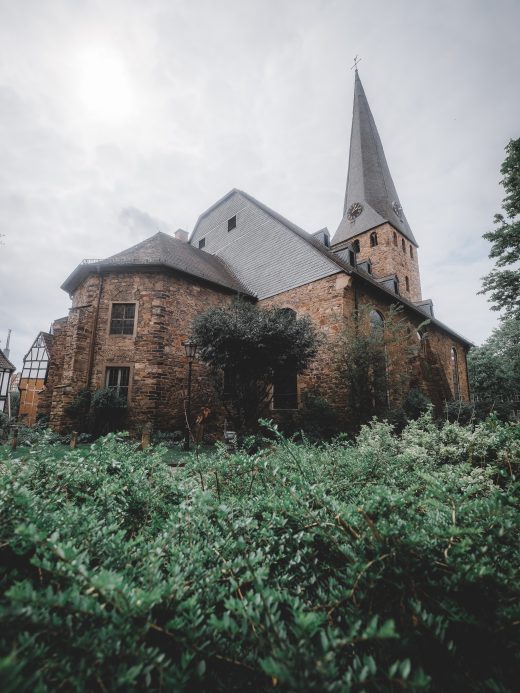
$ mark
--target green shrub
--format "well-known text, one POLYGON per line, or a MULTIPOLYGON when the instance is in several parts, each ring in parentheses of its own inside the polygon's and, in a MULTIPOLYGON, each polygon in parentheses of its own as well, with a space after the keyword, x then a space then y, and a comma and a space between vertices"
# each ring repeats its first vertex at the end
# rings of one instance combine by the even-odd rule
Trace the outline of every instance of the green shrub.
POLYGON ((216 456, 192 455, 184 468, 172 472, 163 461, 159 446, 143 452, 112 434, 57 461, 44 440, 16 460, 3 462, 0 480, 0 646, 4 656, 0 673, 12 688, 39 690, 111 690, 289 691, 514 690, 518 683, 520 599, 518 580, 520 506, 519 501, 520 427, 491 418, 471 428, 447 422, 439 428, 428 413, 407 425, 398 437, 385 422, 363 426, 355 443, 336 441, 318 446, 294 444, 270 425, 271 445, 252 454, 229 454, 222 446, 216 456))

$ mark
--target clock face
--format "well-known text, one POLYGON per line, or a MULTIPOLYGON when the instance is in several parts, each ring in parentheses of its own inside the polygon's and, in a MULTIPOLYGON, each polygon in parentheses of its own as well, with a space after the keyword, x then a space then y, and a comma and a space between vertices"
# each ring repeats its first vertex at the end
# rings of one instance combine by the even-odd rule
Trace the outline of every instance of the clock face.
POLYGON ((394 201, 392 205, 393 210, 394 212, 401 221, 403 220, 403 211, 401 205, 396 201, 394 201))
POLYGON ((358 202, 356 202, 352 204, 351 205, 347 211, 347 217, 349 221, 353 221, 361 214, 363 210, 363 206, 358 202))

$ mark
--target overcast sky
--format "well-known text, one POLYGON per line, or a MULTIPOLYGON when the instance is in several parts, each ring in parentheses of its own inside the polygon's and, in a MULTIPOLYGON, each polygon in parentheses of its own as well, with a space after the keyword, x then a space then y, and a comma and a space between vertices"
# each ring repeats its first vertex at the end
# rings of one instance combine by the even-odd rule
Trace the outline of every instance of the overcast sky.
POLYGON ((484 297, 477 295, 481 276, 490 270, 489 244, 480 237, 489 228, 503 198, 499 171, 508 139, 520 137, 520 2, 516 0, 355 1, 339 0, 61 0, 0 0, 0 233, 5 234, 0 251, 0 340, 4 347, 7 329, 12 328, 11 357, 17 368, 37 333, 68 312, 70 298, 58 287, 82 259, 107 257, 161 230, 192 229, 199 214, 233 187, 243 189, 310 232, 326 226, 334 233, 341 218, 346 177, 353 94, 352 56, 361 55, 359 70, 403 207, 418 241, 424 299, 432 297, 437 317, 478 344, 485 339, 497 322, 484 297))

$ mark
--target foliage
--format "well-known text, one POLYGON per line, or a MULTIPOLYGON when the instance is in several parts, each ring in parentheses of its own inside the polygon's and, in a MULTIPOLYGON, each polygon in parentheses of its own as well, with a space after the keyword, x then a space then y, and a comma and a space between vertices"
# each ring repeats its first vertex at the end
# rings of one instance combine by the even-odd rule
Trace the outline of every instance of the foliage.
MULTIPOLYGON (((14 420, 18 416, 20 401, 20 394, 19 390, 15 390, 9 392, 11 415, 14 420)), ((7 411, 7 404, 6 409, 7 411)))
POLYGON ((340 422, 337 410, 323 397, 317 392, 310 390, 303 392, 302 402, 303 406, 300 412, 300 422, 301 428, 308 439, 317 441, 324 440, 329 440, 340 432, 340 422))
POLYGON ((196 318, 193 324, 193 339, 200 345, 200 359, 210 366, 218 396, 223 403, 235 429, 242 432, 255 429, 258 418, 267 405, 274 376, 277 371, 287 368, 294 368, 298 374, 303 372, 317 351, 318 337, 310 319, 306 317, 297 318, 292 311, 278 308, 263 309, 242 300, 236 300, 230 307, 210 309, 196 318))
POLYGON ((373 416, 388 417, 391 412, 399 410, 409 390, 414 371, 414 364, 418 351, 416 335, 411 332, 409 322, 404 318, 400 307, 393 305, 384 317, 384 328, 372 325, 371 315, 375 312, 373 306, 367 305, 360 308, 352 316, 348 326, 342 333, 336 347, 336 361, 340 379, 346 384, 348 392, 348 419, 351 430, 358 431, 361 425, 368 422, 373 416))
POLYGON ((484 238, 491 242, 490 258, 496 258, 496 267, 487 275, 483 279, 483 288, 481 293, 487 293, 493 310, 503 310, 505 318, 515 318, 520 321, 520 162, 520 139, 510 140, 506 148, 507 155, 500 169, 503 176, 501 183, 506 193, 502 206, 505 214, 496 214, 494 221, 496 229, 484 234, 484 238))
POLYGON ((407 394, 403 406, 404 412, 409 420, 414 420, 425 414, 432 405, 431 401, 422 391, 417 388, 412 388, 407 394))
POLYGON ((520 395, 520 320, 512 318, 503 321, 499 327, 494 330, 491 335, 482 346, 472 348, 468 355, 468 371, 472 396, 478 399, 493 401, 515 397, 520 395))
POLYGON ((92 401, 92 392, 88 389, 83 389, 77 394, 73 400, 64 410, 65 415, 71 419, 76 429, 80 431, 86 431, 89 429, 91 405, 92 401))
POLYGON ((518 562, 520 427, 489 420, 470 429, 446 422, 440 431, 427 413, 395 436, 388 424, 374 422, 362 428, 355 444, 339 441, 319 447, 293 444, 270 426, 271 446, 250 456, 243 453, 190 457, 185 467, 172 472, 161 460, 161 449, 141 451, 110 434, 85 450, 70 451, 58 463, 45 440, 23 457, 3 464, 0 483, 0 646, 4 655, 0 668, 4 690, 132 690, 268 691, 275 686, 279 691, 515 690, 519 677, 519 603, 518 562))
POLYGON ((113 431, 122 429, 126 420, 127 410, 127 401, 118 395, 115 389, 107 387, 95 391, 91 398, 89 414, 91 429, 94 434, 98 435, 113 431))

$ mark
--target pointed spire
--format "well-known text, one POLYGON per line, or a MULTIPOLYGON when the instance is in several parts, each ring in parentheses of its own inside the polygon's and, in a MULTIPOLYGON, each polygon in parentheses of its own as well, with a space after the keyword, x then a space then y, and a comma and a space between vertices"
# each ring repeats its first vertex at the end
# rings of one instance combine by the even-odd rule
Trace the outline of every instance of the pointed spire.
POLYGON ((380 138, 356 66, 355 73, 355 88, 347 183, 344 207, 343 218, 333 239, 334 245, 386 222, 390 223, 415 245, 417 244, 403 211, 389 170, 380 138))

